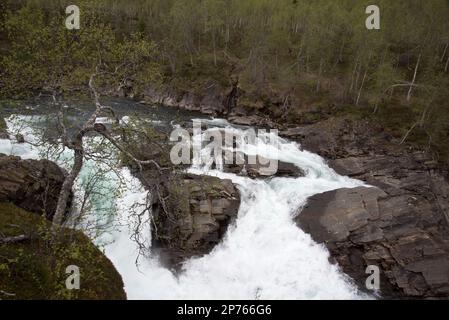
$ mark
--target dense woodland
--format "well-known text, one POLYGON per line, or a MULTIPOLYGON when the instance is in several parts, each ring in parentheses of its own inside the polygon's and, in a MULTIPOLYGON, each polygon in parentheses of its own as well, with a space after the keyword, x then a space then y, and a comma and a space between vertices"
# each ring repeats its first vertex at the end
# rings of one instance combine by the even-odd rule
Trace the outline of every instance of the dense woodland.
POLYGON ((67 92, 87 87, 89 76, 99 61, 113 70, 122 60, 133 61, 126 65, 126 73, 138 87, 150 83, 170 84, 187 89, 212 78, 227 87, 236 76, 241 88, 256 100, 269 101, 269 95, 276 95, 289 110, 304 109, 317 106, 327 112, 367 118, 380 122, 404 143, 414 143, 422 147, 431 149, 439 160, 448 160, 449 125, 449 0, 379 0, 375 1, 353 0, 147 0, 124 1, 120 0, 75 1, 81 9, 81 30, 73 31, 64 29, 65 7, 74 1, 31 0, 27 1, 2 0, 1 32, 0 91, 2 96, 9 98, 33 94, 41 89, 52 88, 67 92), (381 14, 381 30, 367 30, 365 26, 365 8, 371 4, 379 5, 381 14))

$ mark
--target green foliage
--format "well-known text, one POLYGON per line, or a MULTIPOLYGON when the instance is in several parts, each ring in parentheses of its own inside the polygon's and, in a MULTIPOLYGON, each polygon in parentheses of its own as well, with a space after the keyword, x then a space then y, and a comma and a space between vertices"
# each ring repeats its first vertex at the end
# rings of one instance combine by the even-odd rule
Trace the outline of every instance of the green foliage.
MULTIPOLYGON (((381 30, 369 30, 365 29, 365 8, 373 3, 367 0, 276 0, 142 0, 136 1, 116 0, 78 1, 81 11, 81 30, 75 32, 66 30, 63 26, 65 6, 71 3, 64 0, 9 1, 5 6, 10 9, 1 21, 7 31, 0 67, 2 74, 0 91, 5 95, 22 94, 48 86, 59 86, 65 90, 86 86, 88 77, 101 58, 112 70, 126 57, 132 61, 115 78, 129 80, 137 90, 160 76, 180 91, 195 90, 212 78, 228 88, 230 77, 239 78, 239 84, 245 93, 240 100, 251 105, 261 102, 271 110, 287 101, 291 104, 286 121, 297 122, 298 114, 315 102, 355 106, 365 109, 358 113, 369 114, 375 110, 377 120, 389 123, 388 114, 395 111, 398 104, 412 123, 403 120, 398 131, 406 131, 423 116, 433 145, 446 140, 448 125, 443 121, 449 113, 447 106, 449 67, 449 4, 446 0, 377 0, 381 15, 381 30), (417 74, 411 93, 411 102, 406 99, 416 68, 417 74)), ((112 77, 104 76, 104 86, 111 88, 117 85, 112 77)), ((272 114, 285 112, 277 109, 272 114)))
POLYGON ((128 34, 126 38, 120 39, 111 26, 104 23, 101 14, 97 13, 89 2, 85 1, 80 4, 83 15, 82 26, 80 30, 69 30, 64 27, 65 15, 60 11, 56 11, 49 15, 35 7, 32 1, 16 11, 8 11, 4 18, 4 25, 10 45, 8 53, 1 57, 0 64, 3 69, 1 95, 29 95, 29 91, 34 92, 44 89, 49 90, 68 91, 86 88, 90 75, 99 67, 105 72, 101 80, 110 86, 117 87, 124 79, 129 80, 137 87, 146 81, 155 79, 158 75, 158 70, 152 59, 155 48, 154 44, 141 34, 137 32, 128 34))
POLYGON ((62 230, 56 238, 52 235, 49 222, 36 214, 27 212, 7 203, 0 203, 0 234, 5 237, 21 234, 33 235, 32 240, 11 244, 0 244, 0 299, 126 299, 123 289, 123 283, 121 278, 110 261, 81 232, 70 230, 62 230), (68 265, 77 265, 80 269, 80 290, 67 290, 65 284, 67 278, 66 269, 68 265), (13 294, 13 296, 2 294, 2 292, 13 294))

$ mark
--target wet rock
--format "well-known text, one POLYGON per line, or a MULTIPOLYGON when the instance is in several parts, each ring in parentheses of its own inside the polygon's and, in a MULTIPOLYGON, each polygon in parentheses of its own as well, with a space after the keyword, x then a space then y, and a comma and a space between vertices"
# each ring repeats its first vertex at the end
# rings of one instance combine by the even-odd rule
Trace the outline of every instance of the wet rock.
POLYGON ((4 119, 0 117, 0 139, 9 139, 9 136, 7 131, 7 127, 6 123, 4 119))
POLYGON ((19 133, 18 132, 15 136, 17 143, 25 143, 25 139, 23 135, 19 133))
POLYGON ((205 114, 214 116, 223 114, 226 109, 224 103, 225 98, 223 95, 224 90, 217 82, 213 81, 206 82, 202 91, 203 98, 201 99, 200 106, 200 111, 205 114))
POLYGON ((170 161, 169 155, 171 148, 166 134, 153 132, 150 136, 138 136, 136 142, 129 137, 127 145, 129 150, 140 160, 156 160, 164 168, 160 170, 151 164, 144 165, 142 173, 133 161, 123 161, 141 181, 146 188, 154 195, 152 199, 152 232, 153 250, 158 251, 163 262, 168 266, 178 269, 183 261, 193 256, 199 256, 209 253, 222 239, 228 227, 238 214, 240 199, 239 192, 231 180, 222 180, 216 177, 192 175, 184 172, 185 166, 174 166, 170 161), (152 144, 156 138, 157 145, 152 144))
POLYGON ((422 298, 449 297, 449 231, 444 217, 436 204, 424 198, 416 199, 412 196, 391 196, 377 188, 367 188, 361 187, 353 189, 342 189, 312 196, 296 220, 303 230, 311 234, 315 241, 326 244, 332 256, 339 264, 359 285, 363 290, 366 278, 365 270, 368 265, 377 265, 381 271, 381 290, 383 297, 418 297, 422 298), (429 219, 426 215, 433 216, 429 219))
POLYGON ((239 192, 230 180, 221 180, 214 177, 190 175, 186 174, 176 178, 172 177, 165 185, 167 201, 163 204, 160 199, 156 199, 153 205, 153 214, 154 228, 152 228, 152 237, 154 246, 159 252, 162 259, 167 265, 179 268, 180 263, 193 256, 200 256, 208 253, 220 242, 228 227, 237 216, 240 203, 240 197, 239 192))
POLYGON ((377 188, 361 188, 336 190, 311 197, 301 213, 297 217, 297 223, 317 241, 326 245, 335 261, 364 289, 366 276, 365 271, 369 264, 380 266, 381 274, 381 289, 383 297, 449 297, 449 185, 444 172, 438 171, 434 161, 428 154, 398 145, 379 128, 368 126, 362 122, 353 123, 339 119, 289 131, 305 148, 316 152, 329 159, 328 164, 342 175, 347 175, 365 182, 377 188))
POLYGON ((190 111, 200 111, 200 107, 199 106, 195 101, 195 96, 193 93, 189 92, 185 94, 184 94, 180 102, 179 103, 179 107, 190 111))
POLYGON ((269 159, 261 156, 253 157, 248 157, 248 156, 238 152, 232 152, 232 158, 227 158, 226 152, 224 155, 223 171, 245 176, 249 176, 251 178, 263 178, 276 176, 277 177, 302 177, 305 175, 301 168, 298 167, 291 163, 284 162, 279 160, 269 159))
POLYGON ((143 92, 144 102, 151 104, 160 104, 172 107, 178 107, 181 99, 180 95, 173 88, 169 87, 162 87, 148 86, 143 92))
POLYGON ((232 116, 227 119, 234 124, 247 126, 257 125, 260 120, 259 117, 255 116, 232 116))
POLYGON ((21 208, 41 215, 45 215, 48 220, 52 220, 57 204, 59 193, 65 178, 65 172, 53 162, 46 160, 23 160, 18 157, 0 154, 0 202, 10 202, 21 208))
POLYGON ((224 101, 226 100, 224 96, 225 90, 215 81, 206 81, 202 87, 198 89, 198 92, 182 92, 170 86, 158 87, 149 86, 143 91, 144 101, 150 104, 160 104, 168 106, 181 108, 193 111, 199 111, 205 114, 213 116, 222 115, 226 110, 224 101))

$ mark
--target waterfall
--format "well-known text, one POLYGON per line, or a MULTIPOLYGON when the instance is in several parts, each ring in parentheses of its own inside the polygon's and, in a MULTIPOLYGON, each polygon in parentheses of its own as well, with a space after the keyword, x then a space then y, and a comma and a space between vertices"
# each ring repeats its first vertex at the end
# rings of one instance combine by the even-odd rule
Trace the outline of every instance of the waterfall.
MULTIPOLYGON (((237 185, 241 195, 241 204, 237 219, 230 225, 222 242, 207 255, 191 259, 184 264, 181 272, 176 275, 161 265, 155 255, 140 258, 136 264, 138 249, 127 223, 132 217, 131 204, 143 205, 146 193, 140 182, 125 168, 120 169, 122 192, 106 200, 114 203, 110 206, 116 211, 107 222, 114 226, 108 234, 113 241, 103 241, 105 252, 123 278, 128 299, 361 299, 365 298, 338 268, 329 262, 329 253, 325 247, 314 242, 310 236, 297 227, 293 220, 295 213, 312 195, 340 188, 349 188, 363 185, 362 182, 338 175, 317 155, 301 149, 299 145, 278 137, 273 137, 276 141, 276 152, 270 149, 272 145, 262 148, 243 150, 248 153, 258 152, 265 156, 274 156, 279 160, 292 163, 306 172, 304 177, 294 178, 252 179, 204 166, 197 161, 187 170, 192 173, 209 175, 231 180, 237 185)), ((243 129, 230 126, 226 121, 214 120, 213 125, 226 127, 238 134, 243 129)), ((104 183, 111 189, 118 188, 118 179, 109 179, 104 183)), ((149 244, 152 236, 148 227, 141 231, 149 244)), ((16 126, 21 117, 7 120, 8 127, 16 126)), ((35 146, 21 152, 36 156, 35 146)), ((8 151, 7 142, 0 142, 0 152, 8 151)), ((87 165, 81 174, 86 174, 91 166, 87 165)), ((264 145, 263 138, 256 143, 264 145)))

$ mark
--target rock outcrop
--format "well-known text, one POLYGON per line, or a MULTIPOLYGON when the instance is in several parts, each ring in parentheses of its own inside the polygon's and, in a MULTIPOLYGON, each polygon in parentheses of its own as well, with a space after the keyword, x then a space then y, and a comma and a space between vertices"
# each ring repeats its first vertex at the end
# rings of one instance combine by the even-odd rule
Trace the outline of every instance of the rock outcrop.
POLYGON ((173 107, 177 107, 192 111, 199 111, 204 114, 216 116, 217 115, 221 115, 227 112, 227 99, 225 90, 218 82, 211 80, 204 83, 203 86, 196 91, 191 91, 183 92, 170 86, 160 88, 149 86, 143 91, 143 100, 142 102, 150 104, 160 104, 173 107))
POLYGON ((171 146, 168 142, 168 136, 162 132, 153 132, 145 136, 129 137, 128 149, 140 160, 155 160, 165 169, 159 169, 153 165, 144 165, 142 172, 135 162, 123 158, 122 162, 131 168, 132 172, 139 178, 145 187, 155 195, 152 199, 152 250, 157 250, 163 262, 169 267, 178 268, 182 262, 193 256, 200 256, 208 253, 220 242, 228 227, 237 215, 240 203, 240 196, 238 190, 231 180, 225 180, 214 177, 196 175, 185 173, 186 166, 174 166, 170 161, 169 157, 171 146), (148 137, 157 137, 157 145, 154 145, 154 139, 148 137))
POLYGON ((65 177, 65 172, 53 162, 46 160, 23 160, 18 157, 0 154, 0 202, 7 202, 12 203, 25 210, 46 216, 47 220, 52 220, 57 204, 59 193, 65 177))
POLYGON ((0 155, 0 299, 71 299, 126 299, 122 278, 109 260, 81 231, 61 228, 55 238, 51 227, 57 201, 66 173, 53 162, 46 160, 23 160, 19 157, 0 155), (81 271, 81 285, 79 290, 67 290, 65 284, 67 277, 66 268, 71 265, 79 267, 81 271), (5 238, 24 237, 19 241, 12 243, 4 242, 5 238))
POLYGON ((237 216, 240 203, 239 192, 230 180, 222 180, 214 177, 183 174, 172 178, 164 184, 167 202, 163 203, 160 199, 155 199, 152 209, 154 226, 152 233, 153 247, 159 250, 160 256, 167 265, 176 267, 187 258, 194 256, 200 256, 208 253, 220 242, 228 227, 237 216))
POLYGON ((5 121, 4 119, 0 117, 0 139, 8 139, 9 137, 7 130, 7 126, 5 121))
POLYGON ((0 299, 27 300, 119 300, 127 299, 122 278, 107 257, 80 231, 62 228, 59 232, 57 237, 52 236, 51 223, 42 217, 19 208, 13 204, 0 202, 0 299), (66 271, 67 266, 78 266, 80 271, 80 288, 76 290, 69 290, 66 286, 66 280, 69 275, 66 271), (23 234, 29 238, 13 244, 1 242, 2 237, 14 237, 23 234))
POLYGON ((321 194, 310 198, 307 204, 297 218, 298 224, 318 242, 326 244, 331 254, 346 273, 353 277, 360 286, 364 288, 366 277, 365 270, 368 265, 377 265, 381 271, 381 289, 383 297, 449 297, 449 184, 444 173, 438 171, 435 161, 426 153, 401 146, 380 129, 359 122, 353 123, 343 120, 335 119, 307 127, 291 130, 289 134, 296 136, 305 148, 316 152, 329 159, 329 165, 340 174, 349 176, 366 182, 375 188, 342 189, 321 194))
POLYGON ((245 176, 252 178, 282 177, 301 177, 305 175, 302 169, 291 163, 284 162, 279 160, 269 159, 259 156, 250 158, 246 155, 234 152, 233 155, 232 161, 227 161, 232 164, 226 164, 226 154, 224 157, 223 171, 245 176), (239 161, 235 160, 239 158, 239 161))

